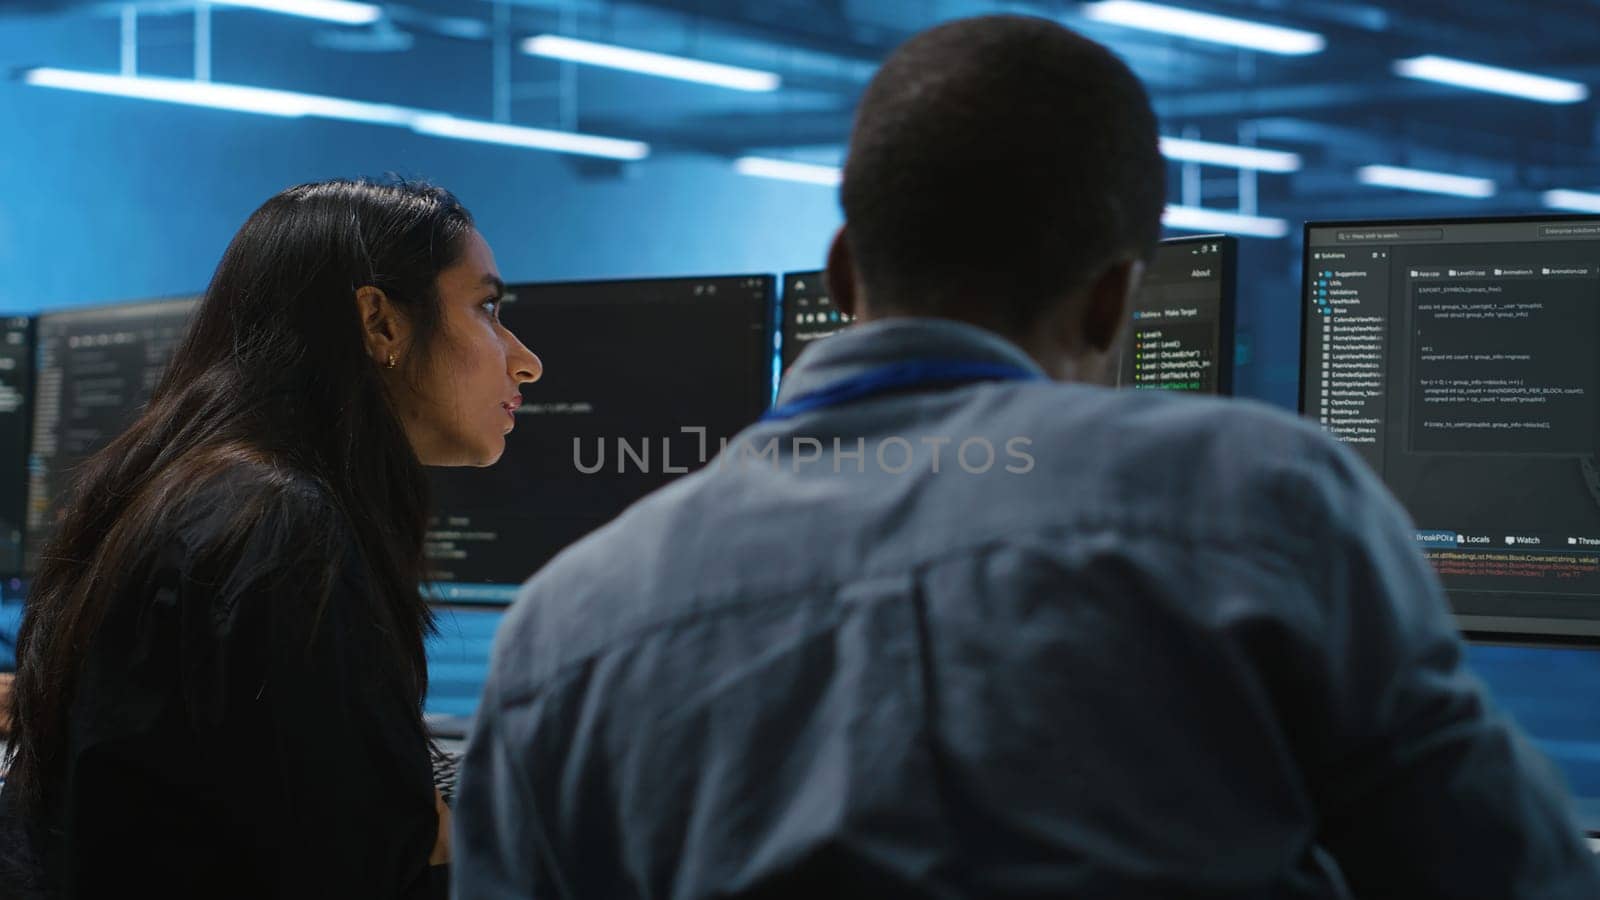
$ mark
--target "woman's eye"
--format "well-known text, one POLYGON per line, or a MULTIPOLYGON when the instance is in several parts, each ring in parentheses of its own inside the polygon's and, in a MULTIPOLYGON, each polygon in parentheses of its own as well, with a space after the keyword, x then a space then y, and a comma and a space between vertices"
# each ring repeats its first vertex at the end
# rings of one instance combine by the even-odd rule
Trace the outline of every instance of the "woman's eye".
POLYGON ((498 315, 499 301, 494 299, 484 301, 480 307, 492 318, 497 319, 498 315))

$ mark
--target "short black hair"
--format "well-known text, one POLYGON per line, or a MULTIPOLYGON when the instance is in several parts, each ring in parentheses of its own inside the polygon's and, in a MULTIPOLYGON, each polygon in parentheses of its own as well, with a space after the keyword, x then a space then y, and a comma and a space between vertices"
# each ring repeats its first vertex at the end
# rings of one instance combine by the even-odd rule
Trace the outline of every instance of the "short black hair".
POLYGON ((909 314, 976 319, 1005 331, 1022 332, 1032 325, 1048 304, 1068 294, 1118 255, 1153 253, 1165 200, 1165 170, 1154 112, 1139 78, 1105 47, 1045 18, 985 15, 940 25, 912 37, 891 55, 868 85, 857 113, 841 190, 848 244, 859 276, 876 307, 909 314))

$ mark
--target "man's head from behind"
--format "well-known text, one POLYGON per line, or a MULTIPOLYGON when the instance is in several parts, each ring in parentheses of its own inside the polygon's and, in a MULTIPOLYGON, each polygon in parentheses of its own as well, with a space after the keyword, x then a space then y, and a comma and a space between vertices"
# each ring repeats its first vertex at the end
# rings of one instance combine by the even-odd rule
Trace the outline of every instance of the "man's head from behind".
POLYGON ((1101 367, 1120 330, 1125 305, 1158 238, 1165 197, 1165 172, 1154 113, 1138 78, 1103 46, 1045 19, 997 16, 954 21, 919 34, 893 53, 868 86, 857 113, 841 194, 846 221, 829 259, 832 295, 863 318, 934 316, 976 323, 1017 341, 1058 378, 1086 378, 1101 367))

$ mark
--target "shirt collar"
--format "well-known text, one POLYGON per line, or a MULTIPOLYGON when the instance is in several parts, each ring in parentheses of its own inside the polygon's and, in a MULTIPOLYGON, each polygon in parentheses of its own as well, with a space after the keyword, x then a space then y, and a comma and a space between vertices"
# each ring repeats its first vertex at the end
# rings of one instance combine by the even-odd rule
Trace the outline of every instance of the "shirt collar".
POLYGON ((777 402, 780 406, 834 383, 884 365, 916 359, 956 359, 1018 366, 1045 377, 1045 371, 1016 344, 984 328, 948 319, 897 317, 851 326, 808 347, 783 376, 777 402))

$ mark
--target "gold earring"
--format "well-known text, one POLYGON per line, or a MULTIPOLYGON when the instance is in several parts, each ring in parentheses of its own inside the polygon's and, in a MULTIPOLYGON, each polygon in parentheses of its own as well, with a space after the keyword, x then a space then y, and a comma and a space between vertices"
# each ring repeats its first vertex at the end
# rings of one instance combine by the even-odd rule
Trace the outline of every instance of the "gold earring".
POLYGON ((397 366, 398 359, 396 354, 391 351, 388 355, 386 363, 386 368, 391 369, 395 369, 397 366))

